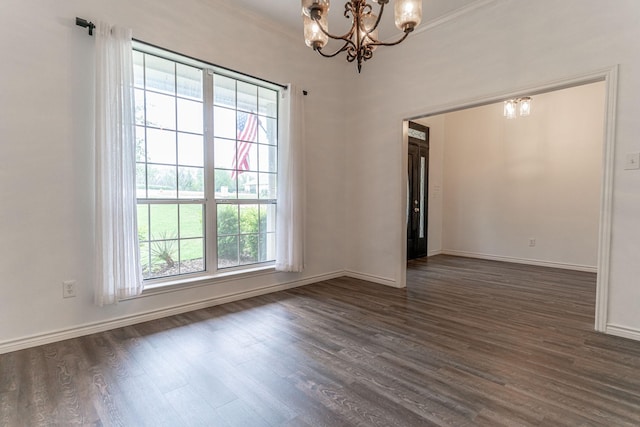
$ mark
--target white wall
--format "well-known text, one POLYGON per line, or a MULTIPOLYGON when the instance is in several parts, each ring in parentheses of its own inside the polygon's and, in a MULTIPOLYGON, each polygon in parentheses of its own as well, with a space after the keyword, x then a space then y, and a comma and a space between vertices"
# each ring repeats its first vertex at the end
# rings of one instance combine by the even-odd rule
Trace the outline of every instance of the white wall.
POLYGON ((503 117, 501 103, 445 114, 444 179, 446 186, 444 197, 444 252, 464 255, 501 258, 595 271, 597 263, 598 233, 600 204, 605 90, 604 82, 600 82, 533 96, 534 111, 530 116, 508 120, 503 117), (536 240, 534 248, 528 244, 531 238, 536 240))
POLYGON ((623 170, 624 153, 640 151, 638 112, 640 108, 640 59, 636 42, 640 37, 640 2, 629 0, 606 2, 598 0, 532 1, 496 1, 454 20, 413 35, 398 47, 377 49, 372 60, 366 63, 357 83, 360 91, 359 104, 364 107, 353 110, 351 121, 356 125, 349 148, 348 212, 348 269, 402 285, 403 273, 403 172, 402 119, 442 111, 446 107, 469 104, 475 100, 518 91, 523 88, 538 86, 619 65, 613 203, 608 326, 626 330, 640 339, 640 287, 636 284, 640 273, 640 226, 638 228, 640 172, 623 170), (365 207, 369 215, 354 215, 357 207, 365 207))
POLYGON ((0 351, 20 347, 25 338, 139 315, 295 280, 311 280, 344 270, 343 247, 345 204, 342 188, 345 178, 343 120, 345 109, 341 100, 346 88, 342 78, 343 65, 317 57, 299 38, 282 33, 275 25, 230 13, 228 2, 195 0, 127 1, 68 0, 63 2, 4 0, 0 4, 0 50, 3 56, 0 107, 0 351), (126 301, 116 306, 98 308, 93 305, 93 171, 94 153, 92 145, 93 71, 93 38, 74 23, 77 16, 96 21, 100 20, 131 27, 135 38, 178 52, 281 83, 295 82, 311 93, 306 99, 307 135, 306 183, 307 187, 306 270, 304 274, 270 274, 126 301), (77 298, 62 299, 62 280, 78 280, 77 298))

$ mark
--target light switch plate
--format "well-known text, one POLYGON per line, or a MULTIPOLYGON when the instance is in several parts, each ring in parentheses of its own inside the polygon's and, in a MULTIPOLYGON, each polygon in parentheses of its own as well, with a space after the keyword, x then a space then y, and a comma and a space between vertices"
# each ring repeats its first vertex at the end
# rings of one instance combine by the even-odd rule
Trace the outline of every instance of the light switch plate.
POLYGON ((628 170, 640 169, 640 153, 627 153, 625 157, 625 169, 628 170))

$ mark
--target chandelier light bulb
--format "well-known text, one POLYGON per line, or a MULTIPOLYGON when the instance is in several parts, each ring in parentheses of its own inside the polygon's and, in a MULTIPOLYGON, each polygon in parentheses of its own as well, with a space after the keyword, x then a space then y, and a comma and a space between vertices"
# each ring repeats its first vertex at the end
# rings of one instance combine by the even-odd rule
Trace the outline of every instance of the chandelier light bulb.
POLYGON ((529 97, 524 97, 519 99, 519 115, 522 116, 529 116, 531 112, 531 98, 529 97))
POLYGON ((322 26, 326 32, 328 29, 328 25, 326 15, 322 16, 316 20, 313 19, 303 14, 305 44, 315 50, 320 49, 326 45, 328 41, 328 37, 319 26, 322 26))
POLYGON ((516 117, 516 100, 512 99, 510 100, 504 101, 504 116, 508 119, 512 119, 516 117))
MULTIPOLYGON (((360 37, 364 44, 372 43, 378 40, 378 29, 374 27, 377 21, 377 16, 372 13, 364 16, 361 22, 360 37)), ((372 46, 372 50, 375 50, 376 46, 372 46)))
POLYGON ((313 18, 313 15, 322 16, 326 16, 326 14, 329 10, 330 6, 330 0, 301 0, 303 14, 308 17, 313 18))
POLYGON ((414 28, 420 24, 422 17, 422 0, 396 0, 394 9, 395 15, 395 23, 396 27, 404 32, 411 32, 414 28))

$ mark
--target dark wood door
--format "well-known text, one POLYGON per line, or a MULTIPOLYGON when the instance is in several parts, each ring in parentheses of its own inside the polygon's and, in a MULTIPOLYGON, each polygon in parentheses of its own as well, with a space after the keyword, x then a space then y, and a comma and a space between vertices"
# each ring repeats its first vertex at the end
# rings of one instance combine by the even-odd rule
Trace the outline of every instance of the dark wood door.
POLYGON ((427 256, 428 196, 429 139, 429 128, 409 121, 408 168, 407 223, 407 260, 427 256))

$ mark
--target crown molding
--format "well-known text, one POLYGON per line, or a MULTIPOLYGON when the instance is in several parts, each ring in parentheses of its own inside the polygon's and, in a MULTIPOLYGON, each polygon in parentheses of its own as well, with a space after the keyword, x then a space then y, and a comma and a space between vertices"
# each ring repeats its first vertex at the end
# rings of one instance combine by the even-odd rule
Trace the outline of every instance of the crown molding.
MULTIPOLYGON (((462 16, 489 5, 500 2, 505 0, 477 0, 473 2, 431 20, 429 20, 421 24, 411 35, 412 36, 423 33, 455 20, 462 16)), ((397 38, 403 34, 399 32, 384 40, 388 42, 397 38)))

